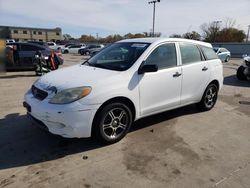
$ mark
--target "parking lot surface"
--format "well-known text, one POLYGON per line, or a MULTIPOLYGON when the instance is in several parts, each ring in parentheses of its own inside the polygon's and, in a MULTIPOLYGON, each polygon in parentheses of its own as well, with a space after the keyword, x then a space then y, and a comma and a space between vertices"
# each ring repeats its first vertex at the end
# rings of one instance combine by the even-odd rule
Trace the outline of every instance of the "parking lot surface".
MULTIPOLYGON (((90 139, 67 139, 47 133, 32 125, 26 116, 26 112, 22 105, 24 93, 28 90, 37 78, 34 72, 10 72, 0 76, 0 187, 107 187, 213 187, 232 187, 243 188, 250 187, 250 86, 250 82, 236 80, 235 73, 242 60, 233 59, 228 63, 224 63, 224 85, 215 108, 208 112, 199 112, 193 104, 189 106, 145 118, 136 122, 127 136, 120 142, 112 145, 104 146, 90 139)), ((84 61, 84 56, 64 54, 65 62, 63 66, 68 66, 84 61)))

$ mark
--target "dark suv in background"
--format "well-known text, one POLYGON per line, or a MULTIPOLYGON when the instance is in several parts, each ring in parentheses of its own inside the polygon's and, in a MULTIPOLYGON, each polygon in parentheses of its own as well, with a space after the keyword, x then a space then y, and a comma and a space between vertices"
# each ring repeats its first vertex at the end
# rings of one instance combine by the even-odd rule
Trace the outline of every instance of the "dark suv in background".
MULTIPOLYGON (((33 59, 37 51, 41 51, 42 55, 46 57, 48 57, 50 54, 52 50, 49 48, 45 46, 40 45, 35 43, 16 42, 14 43, 7 43, 6 46, 6 69, 9 70, 14 70, 18 69, 27 70, 34 70, 33 59)), ((58 58, 61 65, 63 62, 63 61, 62 57, 59 56, 58 58)))

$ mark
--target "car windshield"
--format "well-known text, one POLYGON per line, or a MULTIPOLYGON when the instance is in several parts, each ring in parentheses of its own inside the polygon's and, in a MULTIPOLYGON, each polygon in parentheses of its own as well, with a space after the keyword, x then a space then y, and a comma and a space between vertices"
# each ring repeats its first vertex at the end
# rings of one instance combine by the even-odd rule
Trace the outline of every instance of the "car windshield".
POLYGON ((141 55, 147 48, 150 44, 148 43, 143 43, 127 42, 124 42, 120 43, 115 43, 107 47, 102 50, 97 54, 91 58, 86 62, 84 62, 88 65, 111 70, 122 71, 129 69, 141 55))

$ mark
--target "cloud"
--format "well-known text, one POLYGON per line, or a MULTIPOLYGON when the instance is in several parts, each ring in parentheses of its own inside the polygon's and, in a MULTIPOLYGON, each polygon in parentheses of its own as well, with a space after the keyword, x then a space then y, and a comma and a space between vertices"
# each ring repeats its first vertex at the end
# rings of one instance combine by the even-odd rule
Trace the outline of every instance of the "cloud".
MULTIPOLYGON (((84 33, 85 31, 96 33, 94 32, 113 33, 119 33, 123 34, 129 32, 138 32, 149 31, 152 27, 152 5, 148 5, 147 1, 143 0, 116 0, 112 1, 104 0, 76 0, 72 1, 66 0, 45 0, 41 1, 27 0, 0 0, 0 24, 8 22, 11 25, 16 24, 21 17, 26 20, 19 21, 20 25, 24 24, 28 26, 50 25, 54 24, 54 27, 59 26, 68 31, 78 31, 84 33)), ((160 31, 165 35, 169 35, 173 33, 183 33, 189 30, 199 30, 199 26, 205 22, 210 22, 216 20, 222 20, 228 17, 235 19, 242 29, 246 29, 249 21, 250 14, 249 9, 249 0, 240 0, 236 1, 232 0, 177 0, 173 1, 163 0, 156 5, 156 31, 160 31)))

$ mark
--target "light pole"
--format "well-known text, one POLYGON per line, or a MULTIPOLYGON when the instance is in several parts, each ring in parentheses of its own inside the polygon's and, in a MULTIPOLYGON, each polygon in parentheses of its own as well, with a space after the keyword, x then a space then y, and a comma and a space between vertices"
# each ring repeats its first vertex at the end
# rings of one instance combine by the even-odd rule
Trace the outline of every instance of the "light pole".
POLYGON ((250 25, 248 25, 248 31, 247 35, 246 42, 248 42, 250 31, 250 25))
POLYGON ((148 4, 153 4, 153 29, 152 34, 154 38, 154 34, 155 20, 155 4, 158 2, 160 2, 160 0, 152 0, 154 1, 149 1, 148 4))

